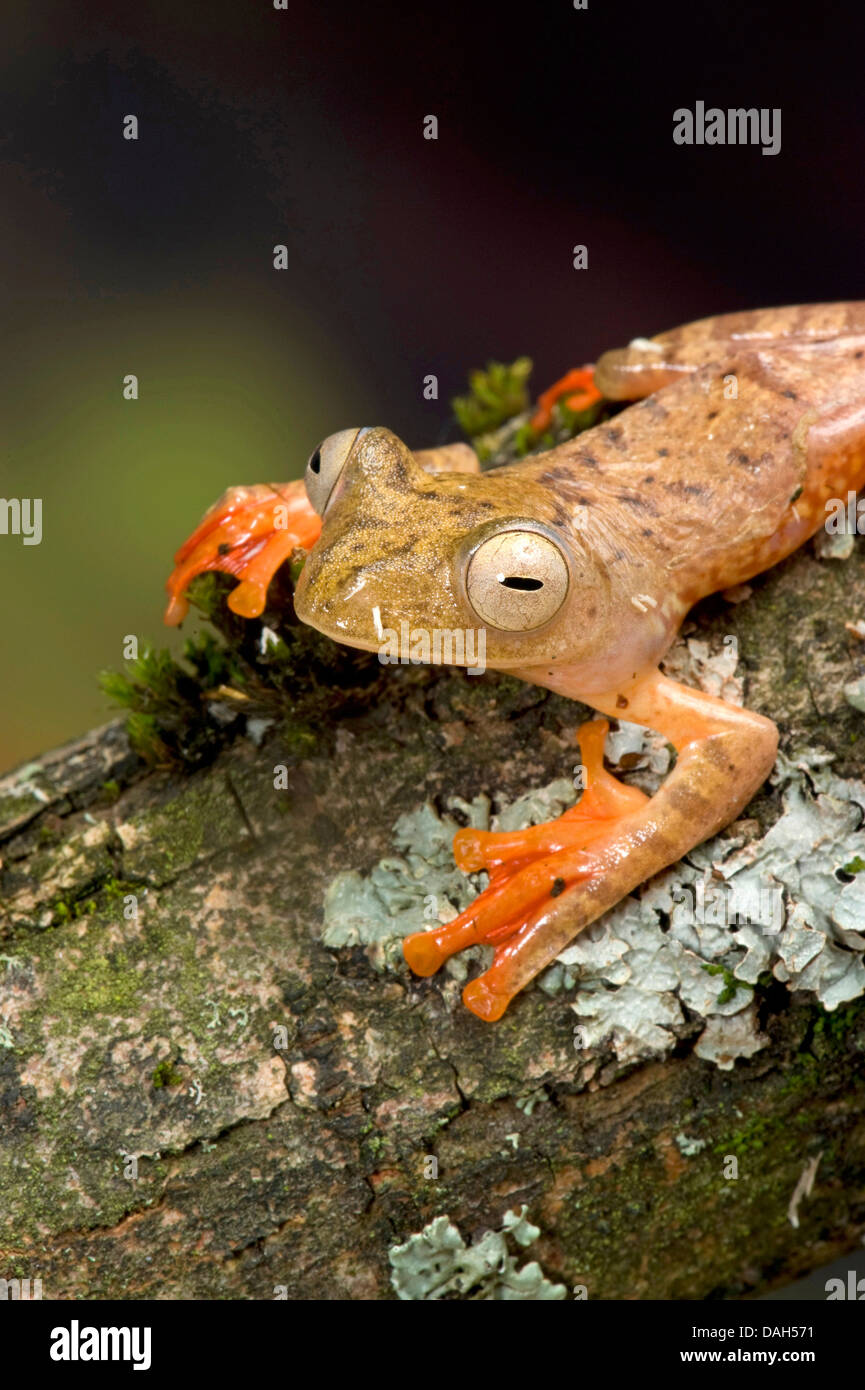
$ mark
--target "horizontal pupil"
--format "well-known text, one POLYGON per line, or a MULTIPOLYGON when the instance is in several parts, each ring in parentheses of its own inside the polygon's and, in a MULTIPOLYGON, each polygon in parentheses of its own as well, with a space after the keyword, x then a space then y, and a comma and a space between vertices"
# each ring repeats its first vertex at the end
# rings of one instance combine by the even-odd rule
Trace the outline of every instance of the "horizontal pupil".
POLYGON ((535 591, 543 587, 543 581, 533 578, 518 576, 500 577, 500 582, 505 587, 518 590, 527 591, 535 591))

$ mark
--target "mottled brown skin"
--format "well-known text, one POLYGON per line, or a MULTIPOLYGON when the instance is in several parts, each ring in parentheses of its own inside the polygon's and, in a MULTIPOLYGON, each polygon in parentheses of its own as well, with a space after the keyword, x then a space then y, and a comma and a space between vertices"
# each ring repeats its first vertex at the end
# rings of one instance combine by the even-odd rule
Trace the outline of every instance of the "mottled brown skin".
MULTIPOLYGON (((777 748, 777 729, 768 719, 668 681, 657 668, 688 609, 699 597, 741 582, 788 555, 824 523, 827 501, 865 485, 865 303, 770 309, 707 319, 602 356, 595 382, 608 399, 639 402, 550 452, 481 474, 471 473, 465 445, 413 455, 390 431, 378 428, 360 432, 326 505, 320 538, 307 559, 295 598, 300 618, 338 640, 376 651, 383 628, 476 629, 481 625, 466 590, 467 564, 480 542, 504 525, 540 524, 566 555, 569 579, 565 601, 548 624, 516 633, 484 625, 487 664, 665 734, 678 751, 676 766, 656 795, 637 807, 605 782, 609 803, 594 822, 553 821, 527 861, 519 837, 462 831, 455 848, 462 868, 491 870, 491 888, 448 927, 406 939, 406 957, 417 974, 432 974, 450 953, 472 941, 494 941, 494 964, 463 991, 467 1007, 487 1021, 500 1017, 512 997, 577 934, 623 896, 733 820, 770 772, 777 748)), ((596 761, 591 772, 600 786, 605 775, 596 761)))
POLYGON ((661 355, 648 345, 603 355, 595 377, 608 398, 629 398, 654 390, 648 399, 547 453, 479 475, 427 471, 436 466, 466 468, 466 446, 414 455, 386 429, 369 430, 355 447, 301 581, 296 602, 302 619, 345 642, 378 650, 381 641, 372 616, 377 606, 384 626, 477 627, 479 622, 460 585, 460 566, 481 528, 512 518, 542 521, 564 537, 572 557, 572 583, 567 607, 542 631, 513 634, 487 630, 487 663, 503 670, 549 661, 581 667, 585 693, 661 659, 691 604, 707 593, 731 586, 769 567, 800 545, 825 519, 825 501, 865 482, 865 304, 761 311, 707 320, 656 338, 661 355), (653 596, 659 607, 644 614, 632 603, 635 595, 653 596))
POLYGON ((800 546, 825 520, 825 501, 865 484, 865 302, 782 308, 714 317, 661 334, 647 344, 605 353, 596 366, 596 383, 605 396, 618 401, 649 397, 614 423, 626 425, 626 448, 642 458, 663 458, 663 466, 628 479, 657 504, 665 521, 659 561, 686 596, 698 597, 760 573, 800 546), (723 382, 732 374, 736 377, 738 397, 728 400, 723 382))

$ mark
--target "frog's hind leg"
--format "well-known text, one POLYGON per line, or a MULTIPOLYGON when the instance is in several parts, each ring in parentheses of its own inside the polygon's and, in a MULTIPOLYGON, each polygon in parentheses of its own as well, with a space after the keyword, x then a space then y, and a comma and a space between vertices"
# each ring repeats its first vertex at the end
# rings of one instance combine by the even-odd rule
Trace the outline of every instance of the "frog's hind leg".
POLYGON ((167 625, 178 625, 190 607, 184 593, 192 579, 202 572, 214 570, 234 575, 241 581, 228 598, 229 609, 246 618, 259 617, 264 610, 268 587, 277 569, 297 549, 309 550, 321 534, 321 520, 307 498, 303 481, 230 488, 206 514, 199 526, 175 555, 175 569, 166 584, 169 600, 164 619, 167 625))
POLYGON ((534 908, 565 890, 571 859, 614 826, 616 822, 638 810, 649 799, 640 790, 621 783, 603 768, 603 745, 609 726, 606 720, 593 720, 582 725, 578 732, 586 785, 579 803, 553 821, 519 831, 499 833, 468 829, 459 831, 454 840, 454 856, 459 867, 467 871, 487 870, 491 878, 488 888, 455 919, 441 927, 413 934, 404 941, 404 955, 413 972, 424 977, 433 974, 454 953, 476 943, 499 946, 522 927, 534 908))
POLYGON ((593 840, 586 848, 557 856, 564 885, 560 894, 535 905, 505 942, 499 945, 492 965, 463 989, 463 1001, 470 1010, 487 1022, 500 1018, 515 995, 583 930, 640 884, 673 863, 735 818, 771 770, 777 747, 777 731, 772 722, 752 712, 679 685, 655 671, 640 676, 623 690, 593 696, 593 701, 609 712, 627 697, 631 720, 663 732, 677 750, 677 765, 654 796, 593 840))
POLYGON ((865 302, 850 301, 825 304, 781 307, 725 314, 695 321, 649 338, 636 338, 627 347, 608 351, 601 356, 595 370, 596 384, 605 397, 612 400, 638 400, 710 364, 722 365, 752 351, 770 355, 816 351, 819 355, 836 342, 852 355, 855 348, 865 346, 865 302))

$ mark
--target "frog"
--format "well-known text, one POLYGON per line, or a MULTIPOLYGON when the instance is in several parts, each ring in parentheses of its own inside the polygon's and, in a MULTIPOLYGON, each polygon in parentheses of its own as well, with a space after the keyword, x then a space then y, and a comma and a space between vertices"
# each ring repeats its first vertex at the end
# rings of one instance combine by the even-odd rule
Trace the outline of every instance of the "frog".
MULTIPOLYGON (((380 654, 384 633, 469 631, 482 637, 486 666, 586 705, 597 715, 576 729, 583 775, 580 800, 552 821, 509 832, 465 827, 455 833, 452 852, 460 870, 489 876, 485 889, 453 919, 407 935, 402 948, 409 969, 421 979, 435 975, 455 952, 477 945, 493 947, 492 961, 462 989, 463 1004, 481 1021, 496 1022, 522 990, 582 932, 634 891, 736 820, 771 774, 780 732, 770 716, 668 678, 660 666, 692 606, 709 594, 734 589, 789 556, 821 527, 834 500, 865 486, 865 303, 852 301, 717 314, 602 353, 595 364, 565 374, 559 392, 610 404, 594 426, 548 449, 484 470, 470 444, 415 450, 381 426, 338 429, 312 451, 303 480, 228 490, 175 557, 165 621, 177 625, 187 611, 186 587, 195 575, 212 568, 239 578, 227 604, 247 619, 262 615, 273 574, 298 548, 306 554, 293 599, 298 618, 339 643, 380 654), (661 735, 676 755, 672 768, 653 796, 615 777, 603 764, 610 719, 625 720, 661 735)), ((553 387, 541 400, 544 420, 557 396, 553 387)))

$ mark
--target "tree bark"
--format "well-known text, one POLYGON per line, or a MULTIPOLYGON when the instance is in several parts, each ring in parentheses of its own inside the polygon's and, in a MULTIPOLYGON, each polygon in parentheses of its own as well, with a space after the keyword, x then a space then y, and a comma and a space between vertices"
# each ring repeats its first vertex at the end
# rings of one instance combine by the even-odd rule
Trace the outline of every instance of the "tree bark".
MULTIPOLYGON (((147 768, 116 721, 0 782, 0 1277, 42 1277, 45 1298, 209 1298, 392 1298, 388 1250, 445 1213, 469 1241, 524 1204, 542 1234, 532 1251, 548 1277, 601 1299, 735 1297, 772 1288, 852 1248, 865 1222, 865 1014, 860 999, 829 1016, 809 996, 771 987, 755 995, 766 1048, 723 1073, 692 1051, 703 1021, 689 1016, 671 1057, 622 1066, 608 1048, 575 1051, 572 995, 527 991, 493 1027, 465 1012, 453 981, 378 970, 362 947, 327 950, 321 943, 322 899, 335 874, 388 856, 395 819, 428 798, 493 790, 509 798, 571 772, 576 706, 501 676, 367 667, 358 691, 335 702, 319 673, 319 707, 298 717, 302 670, 260 743, 234 736, 206 766, 147 768), (820 1154, 815 1184, 792 1226, 788 1207, 805 1166, 820 1154), (274 767, 287 768, 286 788, 274 788, 274 767), (738 1178, 723 1177, 729 1156, 737 1158, 738 1178)), ((842 686, 861 675, 865 648, 843 625, 865 615, 865 556, 820 562, 809 548, 754 583, 747 603, 707 600, 692 618, 699 636, 737 635, 746 677, 745 703, 779 722, 784 749, 818 744, 834 753, 840 776, 863 775, 863 715, 845 701, 842 686)), ((746 814, 768 827, 779 814, 778 793, 766 788, 746 814)))

